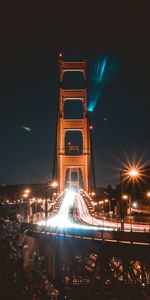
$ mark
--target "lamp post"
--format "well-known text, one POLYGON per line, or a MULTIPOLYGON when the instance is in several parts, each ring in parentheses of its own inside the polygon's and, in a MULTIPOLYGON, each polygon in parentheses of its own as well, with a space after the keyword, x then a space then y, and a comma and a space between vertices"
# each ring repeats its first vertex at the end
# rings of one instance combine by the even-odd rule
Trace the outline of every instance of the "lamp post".
POLYGON ((91 192, 91 196, 93 197, 97 194, 95 192, 91 192))
POLYGON ((150 192, 149 190, 146 194, 147 197, 150 198, 150 192))
POLYGON ((48 196, 48 184, 46 184, 45 197, 45 224, 47 227, 47 223, 48 211, 48 202, 47 204, 48 196))
POLYGON ((110 200, 106 199, 104 201, 104 210, 106 214, 107 212, 107 203, 108 205, 108 212, 110 209, 109 205, 109 201, 110 200))
MULTIPOLYGON (((120 174, 120 196, 121 200, 120 215, 122 220, 121 223, 121 227, 123 231, 124 229, 124 202, 122 196, 122 188, 123 180, 126 179, 132 180, 133 186, 133 201, 135 201, 135 180, 139 179, 141 175, 140 170, 140 168, 136 167, 132 166, 134 167, 131 167, 121 171, 120 174)), ((131 207, 131 203, 130 206, 131 207)), ((129 209, 131 210, 131 208, 129 209)), ((130 200, 131 202, 131 199, 130 200)))
POLYGON ((103 200, 102 200, 98 202, 99 204, 99 209, 100 215, 102 213, 104 202, 103 200))
MULTIPOLYGON (((147 198, 149 198, 150 201, 150 192, 149 190, 146 194, 147 198)), ((148 212, 149 210, 149 216, 150 214, 150 203, 148 203, 148 208, 149 206, 148 212)))
POLYGON ((132 199, 134 203, 135 200, 135 181, 140 175, 138 169, 134 168, 131 168, 128 173, 129 178, 132 180, 133 188, 133 192, 132 199))
MULTIPOLYGON (((150 192, 149 190, 146 194, 146 195, 150 200, 150 192)), ((149 216, 150 214, 150 203, 148 204, 149 208, 149 216)), ((149 233, 150 231, 150 222, 149 224, 149 233)))
MULTIPOLYGON (((125 194, 123 194, 122 197, 123 201, 129 200, 128 201, 129 207, 128 205, 129 209, 129 214, 131 214, 131 199, 129 195, 125 194)), ((124 205, 123 203, 123 207, 124 209, 124 205)), ((128 211, 126 211, 127 213, 128 215, 128 211)), ((126 206, 127 206, 127 205, 126 204, 126 206)))
POLYGON ((122 195, 122 191, 123 177, 123 170, 121 170, 120 173, 120 210, 121 224, 121 230, 124 230, 124 205, 122 195))
POLYGON ((47 227, 48 212, 48 188, 50 188, 51 192, 51 198, 52 196, 52 189, 57 188, 58 184, 57 181, 53 180, 53 181, 47 183, 46 185, 45 200, 45 223, 47 227))
POLYGON ((29 223, 30 217, 30 204, 29 195, 31 192, 32 191, 28 188, 26 188, 23 192, 23 198, 25 199, 26 197, 27 201, 27 214, 26 219, 29 223))

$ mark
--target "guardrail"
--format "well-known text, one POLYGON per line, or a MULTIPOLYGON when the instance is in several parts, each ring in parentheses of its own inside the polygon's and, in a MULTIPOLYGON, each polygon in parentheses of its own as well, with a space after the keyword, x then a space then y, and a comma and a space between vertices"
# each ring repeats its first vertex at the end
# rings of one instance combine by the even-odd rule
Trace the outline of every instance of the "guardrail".
POLYGON ((91 229, 89 230, 78 229, 70 228, 66 228, 62 229, 58 228, 41 226, 36 225, 27 223, 22 223, 21 226, 22 231, 27 231, 24 233, 36 236, 44 235, 47 236, 55 236, 78 239, 81 239, 97 241, 103 241, 107 243, 113 243, 128 244, 146 246, 150 246, 150 232, 145 232, 143 233, 139 232, 135 232, 129 231, 131 232, 118 231, 114 231, 98 230, 96 231, 91 229))

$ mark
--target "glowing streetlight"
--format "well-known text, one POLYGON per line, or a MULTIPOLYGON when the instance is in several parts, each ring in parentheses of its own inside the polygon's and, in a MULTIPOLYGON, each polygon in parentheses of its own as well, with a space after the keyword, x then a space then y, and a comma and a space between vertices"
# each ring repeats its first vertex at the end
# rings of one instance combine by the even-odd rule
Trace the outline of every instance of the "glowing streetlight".
POLYGON ((129 180, 132 180, 133 186, 133 194, 132 198, 133 202, 132 206, 135 208, 137 207, 137 202, 135 200, 135 182, 138 182, 139 178, 140 180, 143 174, 141 172, 141 168, 137 166, 134 167, 130 167, 132 168, 128 169, 128 174, 127 174, 129 178, 129 180))
POLYGON ((138 207, 138 203, 137 202, 133 202, 132 205, 133 208, 137 208, 138 207))
POLYGON ((23 193, 23 198, 27 198, 28 197, 28 193, 23 193))
POLYGON ((25 195, 26 194, 28 194, 32 191, 31 190, 27 188, 27 189, 24 190, 25 195))
POLYGON ((141 167, 138 165, 133 165, 129 164, 129 166, 126 166, 126 168, 120 172, 120 192, 121 196, 120 211, 121 212, 120 214, 123 220, 124 218, 124 204, 123 200, 125 200, 129 199, 130 203, 130 212, 131 210, 131 197, 127 196, 126 198, 125 194, 123 197, 122 192, 123 182, 127 180, 130 180, 128 181, 132 182, 133 187, 133 191, 132 200, 134 203, 135 199, 135 183, 143 176, 141 167))
POLYGON ((150 192, 149 190, 146 194, 147 197, 150 198, 150 192))
POLYGON ((91 192, 91 196, 95 197, 94 196, 97 194, 95 192, 91 192))
POLYGON ((27 188, 27 190, 26 188, 23 192, 23 198, 28 198, 31 191, 31 190, 27 188))
POLYGON ((105 199, 104 202, 107 203, 110 201, 107 199, 105 199))
POLYGON ((137 177, 138 175, 139 177, 139 173, 138 169, 131 169, 131 171, 130 169, 128 173, 129 175, 130 176, 133 178, 137 177))
POLYGON ((53 189, 54 188, 58 187, 58 185, 57 181, 53 181, 50 185, 53 189))
MULTIPOLYGON (((149 190, 146 194, 147 197, 150 198, 150 192, 149 190)), ((149 215, 150 213, 150 203, 149 205, 149 215)))
POLYGON ((138 166, 140 165, 133 166, 129 165, 131 166, 127 167, 126 168, 124 171, 125 179, 128 179, 133 181, 134 182, 140 180, 138 179, 142 179, 143 175, 144 176, 142 167, 138 166))
POLYGON ((108 205, 108 210, 110 210, 109 203, 109 199, 105 198, 107 199, 104 199, 104 205, 105 203, 104 208, 105 212, 107 212, 107 203, 108 205))
POLYGON ((31 190, 28 188, 23 191, 23 196, 24 198, 28 198, 30 193, 31 193, 31 190))
POLYGON ((58 182, 56 180, 52 180, 54 181, 48 182, 48 184, 46 184, 46 188, 45 203, 45 222, 47 226, 48 211, 48 194, 47 196, 48 192, 48 188, 50 188, 51 190, 51 200, 52 198, 52 189, 53 189, 57 188, 58 186, 58 182))
MULTIPOLYGON (((131 214, 131 199, 130 195, 124 194, 122 196, 123 201, 124 200, 128 200, 129 208, 129 214, 131 214)), ((128 215, 128 210, 127 213, 128 215)))
POLYGON ((31 190, 28 188, 26 188, 23 192, 22 197, 27 199, 25 200, 27 201, 24 200, 27 206, 27 210, 25 214, 27 216, 25 217, 27 220, 27 222, 29 222, 29 218, 32 213, 32 209, 30 203, 29 194, 30 196, 31 190))

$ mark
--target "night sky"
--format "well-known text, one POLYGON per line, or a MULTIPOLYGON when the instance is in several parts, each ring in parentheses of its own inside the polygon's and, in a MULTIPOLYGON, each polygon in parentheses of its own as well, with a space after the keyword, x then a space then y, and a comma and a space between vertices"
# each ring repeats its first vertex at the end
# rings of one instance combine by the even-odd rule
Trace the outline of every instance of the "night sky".
MULTIPOLYGON (((77 5, 77 1, 64 2, 64 1, 57 4, 49 6, 46 1, 42 8, 36 1, 34 5, 9 3, 0 10, 0 133, 0 184, 33 183, 43 182, 51 176, 54 147, 56 119, 56 110, 58 98, 58 52, 62 51, 64 60, 87 60, 90 67, 96 59, 106 56, 114 62, 114 68, 109 79, 104 85, 101 96, 92 114, 92 121, 94 126, 93 137, 94 154, 97 186, 104 186, 108 184, 114 184, 118 181, 119 169, 128 159, 149 163, 150 153, 150 26, 149 9, 145 1, 141 8, 134 0, 130 6, 124 0, 121 7, 114 1, 110 1, 105 5, 99 0, 99 6, 91 6, 87 3, 77 5), (31 128, 31 131, 24 130, 23 126, 31 128)), ((89 93, 91 84, 91 74, 89 74, 89 93)))

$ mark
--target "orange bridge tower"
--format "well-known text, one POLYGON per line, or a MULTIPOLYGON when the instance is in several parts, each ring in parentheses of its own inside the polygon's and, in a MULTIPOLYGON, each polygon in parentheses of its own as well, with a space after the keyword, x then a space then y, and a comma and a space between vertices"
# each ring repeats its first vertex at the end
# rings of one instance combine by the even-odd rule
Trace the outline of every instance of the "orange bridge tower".
POLYGON ((57 121, 57 177, 59 188, 60 193, 67 188, 78 190, 80 188, 82 188, 88 192, 89 190, 90 166, 90 157, 91 153, 90 144, 90 135, 89 120, 87 108, 87 88, 77 89, 66 89, 62 88, 64 77, 64 72, 81 72, 83 76, 84 82, 84 86, 86 86, 87 76, 87 70, 85 61, 75 62, 69 62, 63 61, 61 56, 59 60, 59 78, 60 82, 59 97, 58 118, 57 121), (77 119, 65 118, 64 112, 65 100, 73 101, 80 100, 82 103, 83 115, 82 119, 77 119), (79 145, 70 144, 70 143, 66 146, 65 141, 66 135, 68 131, 80 131, 82 139, 82 148, 79 152, 79 145), (68 148, 68 152, 66 151, 66 147, 68 148))

